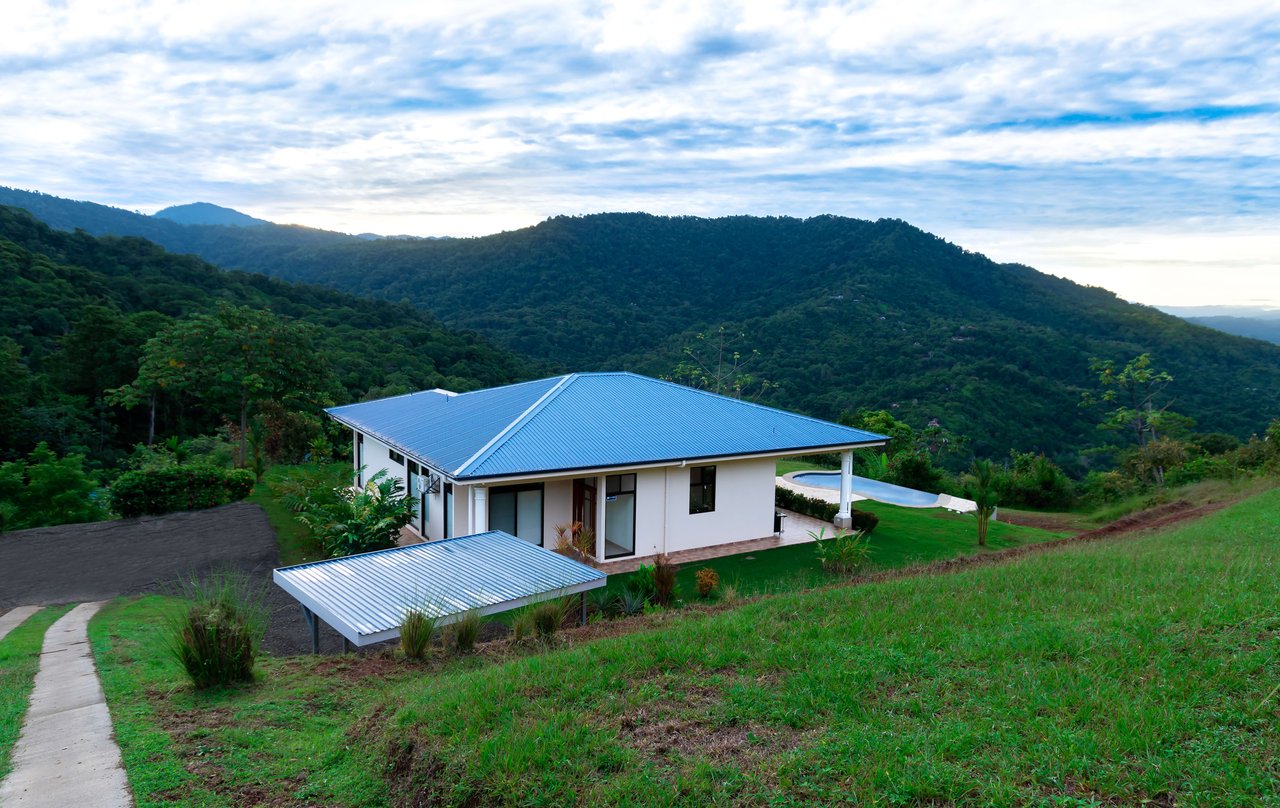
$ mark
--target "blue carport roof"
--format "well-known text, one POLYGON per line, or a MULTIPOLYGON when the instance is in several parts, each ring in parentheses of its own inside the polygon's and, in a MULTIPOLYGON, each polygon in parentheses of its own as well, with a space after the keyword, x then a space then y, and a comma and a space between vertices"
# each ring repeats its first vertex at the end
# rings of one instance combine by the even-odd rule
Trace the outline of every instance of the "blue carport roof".
POLYGON ((607 576, 602 572, 499 530, 276 569, 273 574, 274 582, 358 647, 397 637, 407 611, 420 608, 447 623, 466 611, 475 610, 485 615, 508 610, 539 600, 573 594, 604 586, 607 576))
POLYGON ((619 467, 668 461, 809 450, 852 445, 873 445, 887 440, 884 436, 631 373, 584 373, 453 396, 425 393, 335 408, 328 411, 341 420, 439 468, 456 479, 478 479, 580 469, 619 467))

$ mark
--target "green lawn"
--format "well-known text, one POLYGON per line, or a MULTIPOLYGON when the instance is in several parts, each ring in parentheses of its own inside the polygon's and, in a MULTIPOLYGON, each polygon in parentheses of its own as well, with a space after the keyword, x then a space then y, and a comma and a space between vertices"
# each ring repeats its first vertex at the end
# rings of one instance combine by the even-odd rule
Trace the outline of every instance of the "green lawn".
MULTIPOLYGON (((991 523, 988 538, 988 549, 984 550, 976 545, 976 522, 973 516, 956 514, 936 509, 914 509, 873 502, 858 502, 858 509, 876 513, 881 521, 870 538, 871 550, 868 570, 893 568, 978 552, 986 552, 1058 538, 1065 534, 1003 523, 991 523)), ((687 598, 693 596, 696 571, 705 567, 716 569, 723 583, 731 585, 740 593, 780 592, 831 583, 834 579, 819 568, 811 543, 737 555, 683 566, 676 577, 681 593, 687 598)), ((622 590, 630 575, 610 576, 609 587, 614 592, 622 590)))
POLYGON ((1271 491, 1194 523, 1140 537, 1080 545, 953 574, 773 596, 717 613, 674 614, 649 630, 500 661, 463 660, 430 671, 390 660, 270 660, 257 686, 197 696, 186 689, 164 652, 157 598, 113 605, 95 619, 90 632, 139 805, 158 804, 166 794, 193 805, 296 799, 335 805, 410 804, 625 805, 810 804, 1103 806, 1140 804, 1210 806, 1280 805, 1280 577, 1280 491, 1271 491))
POLYGON ((12 749, 18 739, 39 663, 44 636, 49 626, 69 610, 70 606, 53 606, 40 610, 10 632, 0 643, 0 780, 7 776, 11 768, 12 749))
POLYGON ((793 459, 783 459, 777 461, 776 466, 777 468, 776 475, 781 476, 796 471, 819 470, 831 470, 809 462, 793 459))

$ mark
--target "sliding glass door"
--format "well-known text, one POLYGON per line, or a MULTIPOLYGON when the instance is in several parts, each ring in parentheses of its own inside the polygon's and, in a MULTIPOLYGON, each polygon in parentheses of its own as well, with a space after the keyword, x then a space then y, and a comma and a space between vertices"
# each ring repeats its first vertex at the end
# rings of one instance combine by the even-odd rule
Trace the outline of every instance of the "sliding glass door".
POLYGON ((495 487, 489 491, 489 528, 495 530, 500 530, 540 546, 543 542, 543 483, 495 487))

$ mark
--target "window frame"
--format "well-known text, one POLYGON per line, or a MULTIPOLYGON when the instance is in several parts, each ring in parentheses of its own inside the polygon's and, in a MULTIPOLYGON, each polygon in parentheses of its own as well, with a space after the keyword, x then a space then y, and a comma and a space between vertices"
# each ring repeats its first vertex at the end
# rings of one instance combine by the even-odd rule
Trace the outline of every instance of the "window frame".
POLYGON ((716 509, 716 496, 717 478, 716 465, 690 466, 689 501, 689 515, 695 515, 709 513, 714 513, 716 509), (695 502, 695 493, 699 501, 695 502), (710 478, 708 482, 708 471, 710 478))

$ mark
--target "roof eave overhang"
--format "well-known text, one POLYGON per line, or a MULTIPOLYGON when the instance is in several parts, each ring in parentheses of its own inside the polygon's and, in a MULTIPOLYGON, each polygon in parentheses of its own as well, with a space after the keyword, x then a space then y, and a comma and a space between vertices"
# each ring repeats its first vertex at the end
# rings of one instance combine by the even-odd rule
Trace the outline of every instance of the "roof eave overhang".
POLYGON ((436 462, 424 459, 408 448, 388 437, 326 410, 326 414, 334 420, 360 433, 371 436, 380 442, 396 450, 407 457, 453 481, 453 473, 440 467, 436 462))
POLYGON ((626 472, 686 465, 694 463, 710 464, 719 462, 783 457, 884 446, 888 441, 888 437, 880 440, 801 447, 792 447, 763 451, 685 457, 601 466, 589 466, 515 472, 510 474, 465 476, 453 478, 455 482, 470 485, 502 484, 526 481, 589 476, 593 473, 597 474, 626 472))

